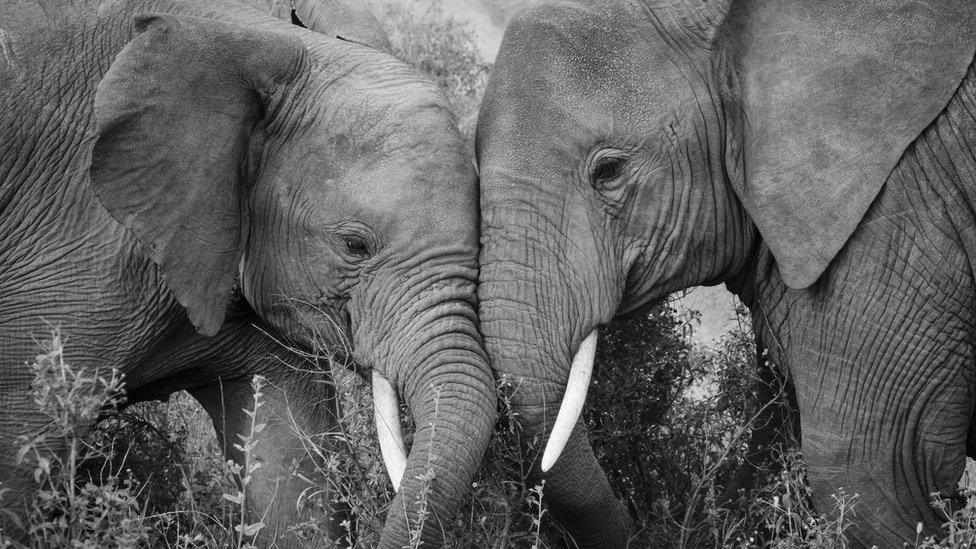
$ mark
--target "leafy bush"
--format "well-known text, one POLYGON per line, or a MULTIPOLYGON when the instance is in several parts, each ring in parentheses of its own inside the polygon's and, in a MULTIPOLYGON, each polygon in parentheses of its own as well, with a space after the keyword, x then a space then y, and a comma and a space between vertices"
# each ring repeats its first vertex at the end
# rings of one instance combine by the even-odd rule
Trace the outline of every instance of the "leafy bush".
MULTIPOLYGON (((175 429, 168 433, 133 414, 119 414, 116 409, 124 400, 123 376, 114 370, 104 372, 75 368, 65 361, 62 338, 56 333, 30 366, 35 376, 32 383, 33 401, 45 421, 42 430, 17 437, 17 461, 32 470, 36 490, 28 502, 25 524, 16 501, 0 510, 27 534, 26 545, 8 533, 0 532, 0 547, 71 548, 83 549, 154 547, 162 546, 183 548, 235 546, 246 549, 261 526, 244 522, 244 499, 237 486, 248 485, 241 467, 229 460, 222 469, 193 470, 194 460, 184 452, 190 441, 185 430, 175 429), (92 429, 94 422, 107 417, 97 428, 92 429)), ((261 428, 257 422, 240 446, 246 456, 261 428)), ((255 377, 255 410, 246 412, 253 415, 260 403, 260 378, 255 377)))
POLYGON ((141 484, 138 498, 148 520, 153 544, 180 547, 197 547, 201 543, 227 539, 230 524, 236 523, 240 511, 223 498, 223 494, 235 492, 237 488, 219 448, 210 418, 193 398, 182 392, 174 395, 166 402, 144 402, 127 407, 124 412, 103 412, 103 419, 88 436, 93 445, 111 449, 91 461, 85 469, 86 474, 96 477, 104 470, 127 470, 141 484))
POLYGON ((665 304, 642 316, 614 322, 604 329, 593 381, 584 416, 595 451, 615 490, 625 501, 639 533, 638 546, 687 545, 687 525, 701 522, 702 497, 715 504, 725 481, 733 475, 747 449, 748 422, 754 409, 747 401, 749 392, 717 393, 715 387, 732 379, 748 387, 755 378, 754 353, 744 352, 745 348, 754 349, 747 327, 726 336, 718 350, 693 348, 688 339, 696 318, 679 314, 665 304))
POLYGON ((675 437, 686 436, 686 432, 673 432, 664 425, 685 391, 696 377, 696 366, 691 357, 691 345, 681 336, 688 320, 680 320, 673 309, 665 306, 656 308, 648 314, 633 319, 617 321, 603 329, 596 359, 593 378, 583 417, 597 456, 618 492, 626 502, 632 515, 636 517, 650 517, 654 508, 674 499, 673 490, 684 491, 684 476, 673 470, 672 463, 687 461, 687 456, 661 455, 677 447, 675 437), (662 437, 667 437, 668 443, 662 443, 662 437))
POLYGON ((833 523, 812 511, 803 463, 797 449, 780 448, 764 484, 736 497, 729 487, 754 466, 750 460, 749 437, 769 406, 785 406, 783 391, 769 391, 778 398, 772 403, 759 402, 755 394, 759 382, 755 345, 746 309, 738 309, 738 327, 722 337, 715 348, 695 348, 687 341, 696 317, 680 315, 666 305, 654 309, 647 315, 612 323, 604 331, 585 417, 596 453, 615 490, 627 504, 638 532, 633 544, 644 547, 842 547, 853 498, 842 494, 837 497, 840 518, 833 523))
MULTIPOLYGON (((88 443, 84 437, 101 410, 114 408, 123 399, 122 378, 116 371, 102 372, 73 368, 64 361, 62 340, 56 333, 30 366, 35 376, 32 385, 33 401, 45 421, 41 431, 18 436, 16 459, 20 465, 30 469, 37 489, 27 503, 28 515, 25 525, 19 515, 7 510, 6 515, 28 533, 30 547, 70 547, 74 548, 137 547, 148 540, 142 509, 137 500, 138 482, 120 470, 110 470, 101 478, 80 475, 85 464, 101 455, 106 449, 88 443)), ((0 541, 5 546, 19 546, 5 534, 0 541)))
MULTIPOLYGON (((131 475, 109 470, 103 479, 80 476, 83 466, 103 452, 102 448, 87 443, 83 437, 102 410, 114 408, 122 399, 122 378, 116 371, 102 372, 73 368, 65 363, 61 338, 56 333, 30 366, 34 374, 32 386, 33 401, 44 421, 41 431, 18 435, 17 463, 30 470, 37 489, 27 502, 27 522, 23 524, 20 514, 6 508, 6 516, 29 535, 28 546, 89 548, 108 547, 136 547, 148 540, 141 507, 136 498, 138 486, 131 475)), ((20 546, 18 542, 4 533, 0 542, 5 546, 20 546)))

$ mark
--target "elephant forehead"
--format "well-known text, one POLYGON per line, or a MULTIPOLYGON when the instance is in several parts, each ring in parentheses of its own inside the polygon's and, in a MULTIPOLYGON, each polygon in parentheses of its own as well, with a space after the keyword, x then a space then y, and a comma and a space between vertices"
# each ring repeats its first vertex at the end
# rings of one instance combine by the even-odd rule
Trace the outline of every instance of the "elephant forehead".
POLYGON ((445 164, 455 159, 438 162, 432 159, 399 156, 387 159, 360 173, 348 171, 339 182, 346 195, 358 195, 372 207, 383 209, 411 206, 428 211, 467 209, 477 195, 477 182, 473 167, 470 163, 453 162, 453 166, 445 164))
POLYGON ((640 78, 650 71, 675 78, 679 76, 678 65, 685 53, 679 52, 674 45, 673 35, 684 32, 675 18, 626 1, 606 1, 598 4, 584 4, 572 2, 556 2, 544 3, 524 12, 511 23, 501 46, 497 63, 528 76, 531 72, 538 79, 565 83, 577 89, 593 92, 633 87, 636 78, 641 92, 664 90, 669 82, 658 83, 640 78))
POLYGON ((407 154, 403 152, 336 169, 321 159, 316 159, 300 166, 297 171, 294 163, 284 161, 266 169, 265 174, 270 201, 274 208, 296 208, 296 217, 313 226, 328 226, 344 220, 354 220, 365 223, 387 240, 404 235, 443 232, 453 233, 476 232, 477 222, 478 186, 473 164, 461 154, 444 156, 407 154))
POLYGON ((316 36, 310 39, 309 50, 313 60, 310 78, 282 106, 271 131, 280 130, 288 139, 294 134, 301 134, 301 142, 314 149, 314 153, 351 154, 385 152, 392 148, 415 146, 420 143, 439 140, 441 145, 461 141, 447 99, 438 87, 415 70, 390 55, 360 45, 333 41, 316 36))
POLYGON ((345 187, 353 191, 365 184, 371 185, 370 189, 379 192, 390 186, 400 186, 420 192, 432 187, 472 185, 473 169, 463 141, 449 113, 437 103, 418 104, 404 109, 389 109, 383 113, 371 112, 364 116, 338 116, 334 113, 312 116, 295 131, 280 132, 266 148, 265 164, 278 175, 285 174, 294 185, 311 189, 345 187))
MULTIPOLYGON (((427 148, 452 152, 463 149, 463 144, 448 107, 436 93, 416 95, 429 90, 406 88, 402 94, 372 93, 372 98, 359 90, 348 92, 359 97, 346 97, 331 103, 323 101, 306 108, 296 126, 300 139, 292 140, 296 150, 306 149, 298 154, 311 153, 320 157, 367 158, 384 158, 405 149, 427 148)), ((286 139, 292 139, 292 135, 286 133, 286 139)))
MULTIPOLYGON (((671 118, 696 100, 688 76, 690 62, 674 52, 643 13, 642 21, 631 17, 627 23, 614 22, 607 12, 571 4, 559 3, 540 6, 523 15, 507 34, 493 72, 492 82, 485 99, 486 107, 479 126, 481 149, 524 147, 539 155, 539 146, 550 146, 553 153, 564 152, 575 159, 597 140, 617 134, 622 137, 645 134, 644 128, 662 126, 662 120, 671 118), (568 147, 565 140, 573 140, 578 148, 568 147), (551 139, 540 141, 540 134, 546 134, 551 139)), ((539 165, 536 157, 531 164, 539 165)))

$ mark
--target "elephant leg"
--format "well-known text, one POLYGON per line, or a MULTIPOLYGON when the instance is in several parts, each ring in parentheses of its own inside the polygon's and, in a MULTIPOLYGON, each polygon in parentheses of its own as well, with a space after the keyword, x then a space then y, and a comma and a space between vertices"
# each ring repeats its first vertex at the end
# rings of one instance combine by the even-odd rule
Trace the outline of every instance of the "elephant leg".
MULTIPOLYGON (((282 373, 267 372, 255 423, 267 425, 252 437, 256 444, 251 451, 251 461, 260 463, 245 491, 249 522, 263 522, 265 526, 258 538, 261 546, 298 547, 303 545, 294 533, 289 533, 288 528, 312 518, 311 510, 301 508, 299 502, 303 495, 323 495, 326 502, 333 501, 329 493, 332 489, 316 470, 318 451, 331 452, 324 434, 335 432, 336 402, 331 380, 289 370, 282 364, 282 373)), ((252 432, 252 419, 247 412, 254 409, 254 388, 251 383, 252 375, 189 390, 212 418, 215 429, 227 457, 240 464, 245 464, 244 455, 233 446, 252 432)), ((351 545, 349 530, 341 524, 351 518, 348 510, 334 506, 329 510, 327 536, 338 546, 351 545)))
MULTIPOLYGON (((838 506, 833 496, 841 490, 848 495, 855 495, 852 527, 847 533, 855 546, 901 547, 903 543, 915 544, 916 527, 920 521, 930 534, 945 520, 930 504, 934 492, 953 494, 964 468, 973 397, 972 376, 963 371, 962 364, 949 362, 918 372, 909 372, 900 367, 878 368, 874 382, 862 380, 855 386, 841 376, 837 381, 850 389, 849 393, 826 391, 816 398, 801 399, 800 405, 803 452, 817 510, 837 517, 838 506), (874 392, 886 380, 894 386, 886 391, 874 392), (854 402, 852 407, 840 400, 854 402)), ((805 384, 814 383, 810 376, 802 376, 805 384)))

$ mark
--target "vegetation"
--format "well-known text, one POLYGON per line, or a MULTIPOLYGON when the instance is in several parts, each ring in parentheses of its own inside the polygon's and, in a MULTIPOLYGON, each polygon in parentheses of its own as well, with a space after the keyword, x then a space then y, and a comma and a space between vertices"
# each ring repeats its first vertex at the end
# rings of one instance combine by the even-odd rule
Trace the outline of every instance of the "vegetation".
MULTIPOLYGON (((757 355, 746 313, 740 310, 740 326, 723 337, 715 347, 697 348, 689 342, 696 318, 665 305, 636 318, 618 322, 604 330, 595 374, 584 416, 597 456, 635 521, 635 547, 846 548, 845 530, 857 519, 858 494, 837 493, 831 520, 812 510, 801 453, 788 445, 773 449, 771 465, 757 469, 760 482, 740 483, 753 468, 748 441, 773 404, 756 399, 757 355)), ((22 527, 30 533, 29 548, 172 547, 176 548, 249 547, 264 525, 247 521, 244 491, 253 470, 223 459, 208 417, 187 394, 176 395, 166 403, 142 403, 119 411, 125 381, 117 372, 76 370, 65 358, 63 341, 56 334, 33 363, 35 404, 47 427, 17 440, 18 458, 38 486, 22 527)), ((448 548, 571 547, 544 507, 545 485, 527 485, 522 452, 537 452, 541 441, 518 445, 519 420, 508 404, 519 380, 500 380, 501 416, 481 471, 454 523, 443 524, 448 548)), ((375 547, 392 494, 375 439, 369 390, 358 376, 325 356, 307 356, 310 368, 331 371, 344 410, 338 432, 304 434, 319 470, 316 489, 307 492, 304 507, 320 510, 337 503, 348 506, 357 520, 343 523, 349 535, 338 542, 364 548, 375 547)), ((490 65, 476 55, 469 29, 445 16, 434 0, 391 7, 384 18, 396 53, 431 76, 444 89, 457 111, 463 134, 471 140, 477 108, 490 65)), ((932 503, 945 517, 945 530, 935 537, 918 537, 914 547, 930 549, 972 547, 976 541, 975 491, 966 490, 962 502, 935 495, 932 503)), ((246 455, 262 432, 262 380, 255 380, 250 432, 237 448, 246 455)), ((291 529, 294 535, 323 547, 326 516, 321 512, 291 529)), ((0 532, 1 547, 20 546, 0 532)))
MULTIPOLYGON (((847 548, 845 530, 856 520, 857 494, 837 493, 832 520, 812 511, 802 457, 795 448, 780 448, 765 481, 727 498, 724 489, 748 463, 748 437, 762 408, 745 388, 755 382, 754 348, 747 321, 724 337, 716 348, 694 349, 686 338, 693 320, 664 305, 643 316, 607 327, 585 417, 600 462, 635 519, 637 547, 847 548)), ((178 548, 249 547, 263 525, 246 521, 244 488, 255 466, 246 469, 221 457, 206 415, 184 394, 166 404, 146 403, 115 412, 123 397, 124 380, 118 373, 78 370, 65 361, 62 340, 57 334, 34 362, 34 401, 47 423, 42 431, 18 438, 18 459, 32 473, 37 490, 28 508, 29 547, 174 547, 178 548), (104 417, 96 430, 88 430, 95 417, 104 417)), ((444 526, 448 548, 571 547, 562 532, 548 519, 541 500, 546 487, 527 485, 521 452, 538 450, 538 445, 521 448, 515 441, 519 426, 506 398, 515 388, 513 380, 501 380, 502 414, 485 463, 457 520, 444 526)), ((364 548, 375 546, 391 496, 374 437, 368 393, 361 381, 335 363, 326 362, 336 375, 346 411, 340 431, 324 435, 338 439, 348 451, 318 456, 321 489, 309 499, 325 496, 318 505, 344 503, 352 509, 356 522, 347 524, 349 535, 338 541, 364 548)), ((918 537, 914 547, 930 549, 970 547, 976 542, 976 509, 971 503, 976 491, 962 491, 965 501, 933 495, 933 505, 945 516, 945 531, 938 537, 918 537)), ((261 377, 254 379, 251 430, 237 447, 245 456, 263 431, 261 377)), ((322 544, 326 517, 321 514, 291 528, 294 535, 322 544)), ((17 542, 0 535, 0 547, 18 547, 17 542)))

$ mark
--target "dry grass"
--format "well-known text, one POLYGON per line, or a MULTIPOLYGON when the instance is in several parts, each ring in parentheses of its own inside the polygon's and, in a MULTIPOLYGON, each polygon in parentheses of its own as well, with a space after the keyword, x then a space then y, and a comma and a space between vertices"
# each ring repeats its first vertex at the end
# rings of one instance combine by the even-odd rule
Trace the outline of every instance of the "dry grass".
MULTIPOLYGON (((18 439, 20 460, 31 469, 38 488, 24 525, 31 535, 26 547, 170 547, 181 548, 252 547, 263 525, 247 516, 245 488, 256 467, 226 462, 219 452, 208 416, 189 397, 179 394, 168 403, 139 404, 123 413, 111 412, 122 397, 123 379, 116 373, 74 369, 65 359, 60 337, 55 336, 33 363, 37 412, 47 419, 46 429, 18 439), (89 429, 93 418, 105 417, 97 429, 89 429)), ((647 440, 664 448, 631 470, 617 469, 611 480, 632 510, 640 503, 634 497, 657 494, 640 512, 634 547, 792 548, 813 547, 830 549, 847 547, 846 531, 856 520, 857 494, 837 493, 830 519, 812 509, 801 453, 790 447, 777 454, 765 480, 732 501, 722 500, 723 485, 743 466, 749 433, 761 415, 762 405, 748 402, 747 391, 732 402, 719 391, 751 382, 748 326, 727 335, 719 349, 686 353, 687 326, 665 308, 630 326, 613 326, 607 335, 621 337, 640 327, 671 362, 649 366, 647 372, 670 367, 669 381, 683 389, 636 401, 615 401, 630 423, 610 426, 642 434, 617 440, 596 429, 592 440, 607 470, 644 451, 647 440), (694 381, 705 380, 716 390, 704 395, 694 381), (674 460, 681 455, 700 457, 695 460, 674 460)), ((300 504, 320 512, 292 527, 291 533, 317 546, 324 546, 325 509, 339 502, 351 507, 355 519, 341 543, 363 548, 375 547, 392 494, 375 443, 369 394, 362 380, 327 357, 309 356, 308 368, 330 368, 345 410, 338 429, 330 433, 296 433, 305 443, 310 459, 319 465, 300 504), (325 452, 328 447, 345 448, 340 452, 325 452)), ((549 521, 544 504, 545 485, 528 486, 522 452, 539 449, 517 445, 518 421, 510 409, 510 397, 518 384, 505 378, 500 384, 502 415, 483 466, 455 522, 442 525, 447 548, 564 547, 568 542, 558 526, 549 521)), ((976 541, 975 492, 971 485, 962 492, 965 501, 933 495, 933 505, 945 518, 945 531, 934 537, 917 536, 915 548, 970 548, 976 541)), ((260 438, 266 421, 262 410, 264 379, 255 377, 253 402, 246 411, 252 421, 238 448, 246 457, 260 438)), ((618 360, 648 360, 639 356, 601 356, 602 375, 620 374, 618 360)), ((592 401, 605 412, 601 391, 615 390, 606 378, 592 401)), ((0 546, 21 547, 3 535, 0 546)), ((419 536, 409 546, 420 547, 419 536)))

